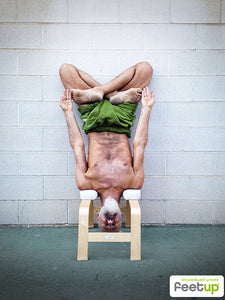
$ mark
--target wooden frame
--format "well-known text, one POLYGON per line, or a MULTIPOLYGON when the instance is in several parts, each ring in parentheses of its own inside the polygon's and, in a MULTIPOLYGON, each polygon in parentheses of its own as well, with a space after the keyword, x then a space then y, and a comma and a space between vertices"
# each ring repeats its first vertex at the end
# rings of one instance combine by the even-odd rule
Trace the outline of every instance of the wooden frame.
POLYGON ((139 202, 135 199, 131 199, 126 201, 126 207, 121 208, 122 212, 126 215, 126 226, 131 228, 131 232, 89 232, 88 229, 94 227, 94 216, 100 209, 100 207, 94 207, 94 200, 88 199, 83 199, 80 205, 79 214, 79 223, 78 240, 78 244, 77 261, 83 261, 88 260, 88 242, 130 242, 130 261, 137 261, 141 260, 141 214, 139 202))

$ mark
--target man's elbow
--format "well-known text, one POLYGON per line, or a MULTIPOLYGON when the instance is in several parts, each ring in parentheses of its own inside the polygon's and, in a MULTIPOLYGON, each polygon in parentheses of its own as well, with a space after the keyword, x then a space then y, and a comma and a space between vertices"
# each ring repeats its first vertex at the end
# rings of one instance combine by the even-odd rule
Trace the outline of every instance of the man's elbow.
POLYGON ((75 154, 76 153, 85 151, 85 146, 83 141, 82 141, 75 143, 71 143, 71 146, 75 154))
POLYGON ((136 139, 135 141, 134 139, 133 146, 133 147, 137 149, 138 148, 145 148, 147 144, 147 140, 143 139, 136 139))

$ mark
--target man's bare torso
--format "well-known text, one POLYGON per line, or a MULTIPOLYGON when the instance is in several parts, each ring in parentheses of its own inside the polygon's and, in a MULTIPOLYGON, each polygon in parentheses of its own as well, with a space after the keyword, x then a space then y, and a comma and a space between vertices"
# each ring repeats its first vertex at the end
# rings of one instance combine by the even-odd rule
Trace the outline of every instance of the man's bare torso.
POLYGON ((88 134, 89 140, 89 148, 88 165, 88 169, 85 176, 91 185, 93 189, 100 193, 104 192, 106 190, 113 190, 120 194, 127 188, 132 188, 133 183, 135 175, 134 174, 132 164, 132 158, 130 146, 128 138, 125 134, 120 134, 112 132, 93 132, 88 134))

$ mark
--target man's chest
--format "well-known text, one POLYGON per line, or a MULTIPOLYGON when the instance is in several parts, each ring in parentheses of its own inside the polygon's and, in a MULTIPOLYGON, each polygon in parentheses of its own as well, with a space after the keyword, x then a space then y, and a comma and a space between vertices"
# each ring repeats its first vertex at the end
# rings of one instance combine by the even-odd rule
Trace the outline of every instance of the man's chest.
POLYGON ((123 160, 117 159, 112 160, 104 159, 97 162, 96 162, 92 165, 91 165, 86 174, 87 179, 92 183, 94 189, 105 188, 119 188, 123 189, 127 187, 133 179, 134 175, 132 166, 127 162, 123 160))

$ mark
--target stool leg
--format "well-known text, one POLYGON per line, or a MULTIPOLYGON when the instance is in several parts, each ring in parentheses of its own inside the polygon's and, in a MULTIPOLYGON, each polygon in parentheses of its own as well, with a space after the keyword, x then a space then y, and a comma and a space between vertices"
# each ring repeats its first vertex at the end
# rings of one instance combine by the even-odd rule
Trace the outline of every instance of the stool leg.
POLYGON ((129 200, 129 202, 131 210, 131 249, 130 260, 137 260, 137 261, 141 260, 141 213, 140 206, 138 200, 129 200))
POLYGON ((128 200, 126 200, 126 227, 131 227, 131 218, 130 209, 130 205, 128 200))
POLYGON ((95 201, 91 200, 91 202, 89 212, 89 228, 94 228, 94 209, 93 202, 95 201))
POLYGON ((89 215, 89 210, 90 208, 91 200, 82 200, 79 210, 79 222, 78 241, 78 245, 77 260, 79 261, 84 260, 88 260, 88 235, 89 215))

